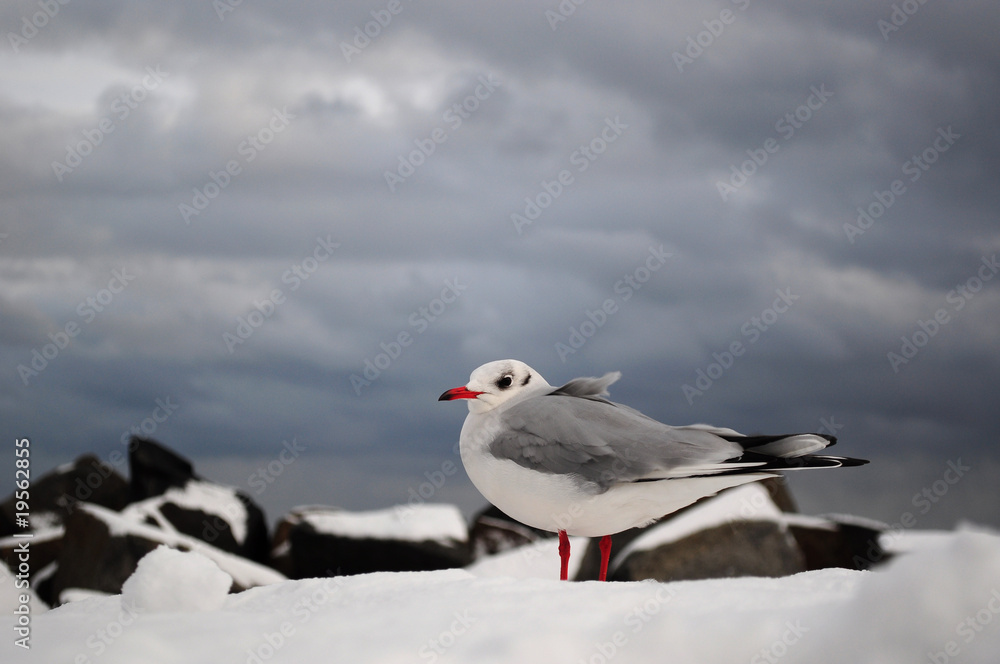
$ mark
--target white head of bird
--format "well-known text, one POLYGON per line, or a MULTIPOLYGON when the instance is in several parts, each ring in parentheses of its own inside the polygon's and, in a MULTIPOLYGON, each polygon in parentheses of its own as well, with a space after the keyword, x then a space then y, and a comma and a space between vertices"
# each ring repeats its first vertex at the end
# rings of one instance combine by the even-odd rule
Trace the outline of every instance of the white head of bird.
POLYGON ((511 404, 544 390, 553 389, 539 373, 523 362, 511 359, 490 362, 479 367, 473 371, 467 384, 447 391, 441 395, 440 400, 468 399, 469 412, 478 414, 485 413, 506 404, 511 404))

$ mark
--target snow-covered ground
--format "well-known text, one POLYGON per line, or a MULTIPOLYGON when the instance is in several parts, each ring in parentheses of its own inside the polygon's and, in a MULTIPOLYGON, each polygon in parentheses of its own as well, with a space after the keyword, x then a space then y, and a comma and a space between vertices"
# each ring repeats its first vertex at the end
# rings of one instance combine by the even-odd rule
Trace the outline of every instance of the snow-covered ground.
POLYGON ((964 530, 911 543, 910 551, 872 572, 827 569, 781 578, 749 578, 665 583, 575 583, 554 581, 557 558, 549 543, 504 554, 502 565, 481 563, 467 570, 413 573, 386 573, 280 582, 228 596, 225 574, 201 554, 158 549, 144 559, 119 596, 89 596, 53 610, 31 615, 31 654, 15 646, 8 598, 4 597, 0 661, 96 663, 319 663, 440 662, 597 663, 608 662, 730 663, 997 662, 1000 657, 1000 537, 990 533, 964 530), (532 573, 551 573, 552 579, 530 578, 532 573))

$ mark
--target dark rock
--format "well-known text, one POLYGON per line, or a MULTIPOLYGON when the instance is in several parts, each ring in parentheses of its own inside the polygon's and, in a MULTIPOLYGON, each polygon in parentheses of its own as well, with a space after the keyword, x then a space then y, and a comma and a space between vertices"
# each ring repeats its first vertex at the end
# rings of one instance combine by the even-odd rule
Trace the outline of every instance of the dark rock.
POLYGON ((291 556, 291 548, 290 537, 292 529, 299 523, 298 512, 294 511, 282 518, 278 523, 272 540, 269 563, 272 568, 289 578, 311 578, 296 576, 295 566, 291 556))
MULTIPOLYGON (((32 480, 30 490, 30 501, 32 528, 37 529, 44 518, 48 525, 57 526, 68 518, 78 502, 89 502, 116 510, 122 509, 128 502, 128 482, 111 467, 92 455, 88 454, 78 457, 71 465, 58 468, 32 480)), ((25 530, 15 524, 16 491, 0 505, 0 538, 25 530)))
POLYGON ((309 519, 313 515, 338 512, 330 508, 300 508, 286 516, 284 522, 278 526, 272 565, 287 576, 296 579, 358 574, 385 571, 426 571, 462 567, 472 561, 467 541, 441 539, 411 540, 348 536, 319 530, 309 519))
POLYGON ((807 570, 814 570, 834 567, 859 570, 869 569, 875 564, 887 560, 888 556, 879 544, 880 529, 859 524, 838 522, 834 520, 812 527, 806 524, 792 524, 790 529, 804 555, 807 570))
POLYGON ((674 542, 667 543, 652 549, 631 552, 614 571, 609 571, 609 579, 616 581, 633 581, 647 579, 662 581, 689 580, 745 576, 777 577, 797 573, 806 569, 803 555, 785 527, 774 521, 759 520, 755 521, 736 521, 703 530, 674 542))
POLYGON ((172 450, 151 439, 133 436, 128 447, 130 471, 130 502, 136 502, 161 495, 172 487, 183 487, 188 481, 199 478, 195 475, 192 463, 172 450))
POLYGON ((58 559, 58 568, 49 587, 51 595, 41 599, 55 606, 61 592, 68 588, 91 589, 113 594, 121 593, 122 584, 134 571, 139 560, 159 545, 159 541, 130 533, 113 533, 108 523, 88 509, 77 509, 67 520, 62 549, 58 559))

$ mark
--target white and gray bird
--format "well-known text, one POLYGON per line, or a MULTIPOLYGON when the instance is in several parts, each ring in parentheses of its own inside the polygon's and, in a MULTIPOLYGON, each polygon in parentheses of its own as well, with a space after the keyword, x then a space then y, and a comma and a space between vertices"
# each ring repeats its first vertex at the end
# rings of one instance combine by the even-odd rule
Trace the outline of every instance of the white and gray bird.
POLYGON ((473 371, 467 384, 444 392, 438 400, 468 399, 469 412, 460 435, 460 456, 472 482, 488 501, 519 522, 560 535, 561 579, 568 577, 569 535, 601 537, 601 579, 605 581, 611 545, 610 535, 633 527, 645 525, 721 490, 774 476, 781 470, 862 465, 866 460, 813 454, 837 442, 834 436, 812 433, 747 437, 733 430, 701 424, 677 427, 658 422, 629 407, 606 400, 609 386, 620 378, 620 372, 610 372, 599 378, 577 378, 560 387, 551 386, 541 375, 523 362, 509 359, 487 363, 473 371))

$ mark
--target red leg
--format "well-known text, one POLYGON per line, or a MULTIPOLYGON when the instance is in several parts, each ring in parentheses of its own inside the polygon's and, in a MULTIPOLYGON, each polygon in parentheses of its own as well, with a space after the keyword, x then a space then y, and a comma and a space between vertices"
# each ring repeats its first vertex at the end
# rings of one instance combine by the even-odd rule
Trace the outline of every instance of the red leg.
POLYGON ((568 577, 568 568, 570 553, 570 543, 566 531, 562 530, 558 530, 559 540, 559 548, 558 548, 561 561, 560 580, 566 581, 568 577))
POLYGON ((607 572, 609 561, 612 544, 610 535, 604 535, 599 543, 599 546, 601 554, 601 564, 599 576, 599 581, 606 581, 607 572))

